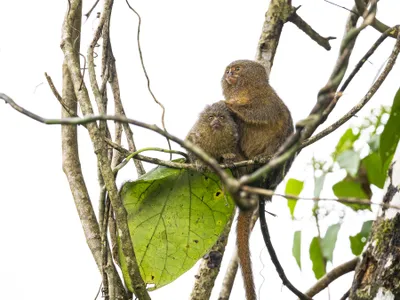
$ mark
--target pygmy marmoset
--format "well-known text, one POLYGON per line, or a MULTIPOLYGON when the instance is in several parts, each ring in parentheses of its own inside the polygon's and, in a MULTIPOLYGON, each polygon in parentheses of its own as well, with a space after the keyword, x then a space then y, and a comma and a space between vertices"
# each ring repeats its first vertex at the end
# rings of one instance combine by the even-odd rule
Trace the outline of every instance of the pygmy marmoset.
MULTIPOLYGON (((226 67, 221 83, 227 106, 232 113, 238 126, 240 150, 246 158, 261 162, 267 162, 293 132, 293 124, 289 110, 269 84, 265 68, 257 62, 248 60, 239 60, 233 62, 226 67)), ((245 286, 247 300, 255 300, 256 296, 251 265, 249 246, 250 226, 252 214, 252 210, 243 210, 240 206, 237 228, 237 240, 238 254, 245 286)), ((280 180, 274 177, 281 176, 270 172, 269 176, 253 184, 257 186, 273 189, 280 180)))
MULTIPOLYGON (((188 140, 202 149, 208 154, 220 163, 231 163, 235 161, 239 161, 244 159, 239 150, 239 141, 238 128, 224 102, 225 101, 220 101, 210 105, 209 105, 201 112, 197 121, 191 129, 186 138, 188 140)), ((196 157, 194 154, 189 151, 188 155, 190 161, 200 166, 203 164, 196 157)))

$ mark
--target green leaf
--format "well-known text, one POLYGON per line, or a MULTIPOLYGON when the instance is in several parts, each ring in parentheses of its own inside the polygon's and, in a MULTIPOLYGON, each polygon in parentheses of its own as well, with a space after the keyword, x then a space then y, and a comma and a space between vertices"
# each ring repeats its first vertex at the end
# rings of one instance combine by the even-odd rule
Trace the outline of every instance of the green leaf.
POLYGON ((342 136, 339 141, 332 156, 335 162, 337 157, 337 156, 344 151, 352 149, 353 147, 354 142, 358 139, 359 135, 360 134, 354 134, 352 129, 350 127, 342 136))
MULTIPOLYGON (((142 277, 146 284, 153 284, 155 290, 173 281, 192 267, 214 244, 234 211, 235 206, 231 198, 225 193, 217 176, 211 173, 206 176, 193 171, 172 169, 163 167, 158 167, 133 182, 126 182, 121 189, 121 195, 125 208, 128 213, 128 224, 135 251, 136 257, 139 264, 142 277)), ((124 279, 131 291, 131 287, 124 258, 121 250, 120 255, 124 279)))
POLYGON ((368 181, 372 184, 373 184, 382 189, 384 185, 386 178, 387 173, 383 168, 381 162, 381 158, 379 154, 374 152, 373 152, 362 160, 362 164, 365 168, 367 172, 368 181))
POLYGON ((292 253, 293 257, 295 258, 298 265, 301 271, 301 231, 295 231, 294 234, 293 242, 292 253))
POLYGON ((326 173, 323 173, 321 176, 317 177, 314 178, 314 197, 316 197, 316 198, 320 197, 321 192, 323 188, 326 176, 326 173))
POLYGON ((310 258, 312 262, 312 269, 315 275, 316 279, 318 279, 322 277, 326 273, 326 269, 325 260, 324 260, 320 246, 319 239, 318 237, 314 237, 311 242, 309 250, 310 258))
POLYGON ((349 236, 352 253, 357 256, 361 254, 369 236, 371 229, 373 220, 368 221, 364 222, 362 228, 360 232, 354 236, 349 236))
MULTIPOLYGON (((285 190, 285 194, 288 194, 298 196, 301 192, 304 186, 304 182, 293 178, 290 178, 287 183, 286 186, 285 190)), ((288 199, 287 205, 288 205, 292 219, 294 216, 294 212, 297 201, 293 199, 288 199)))
POLYGON ((333 258, 333 253, 337 239, 337 236, 341 226, 340 224, 334 224, 330 226, 329 226, 325 235, 321 242, 322 250, 323 255, 326 260, 332 262, 333 258))
MULTIPOLYGON (((368 198, 364 191, 363 190, 360 183, 356 181, 348 180, 344 180, 335 184, 332 188, 334 193, 336 197, 341 198, 351 198, 366 199, 368 198)), ((370 205, 360 204, 356 204, 342 203, 345 205, 350 207, 355 211, 363 209, 370 209, 370 205)))
POLYGON ((382 166, 389 166, 390 162, 392 159, 398 144, 400 137, 400 88, 396 94, 394 98, 389 118, 385 126, 380 138, 380 153, 382 166))
POLYGON ((373 135, 368 142, 368 144, 372 152, 378 152, 379 154, 380 142, 380 135, 373 135))
POLYGON ((337 161, 340 167, 346 170, 348 174, 352 176, 353 177, 355 177, 358 171, 360 160, 359 154, 356 152, 352 150, 345 150, 336 157, 337 161))

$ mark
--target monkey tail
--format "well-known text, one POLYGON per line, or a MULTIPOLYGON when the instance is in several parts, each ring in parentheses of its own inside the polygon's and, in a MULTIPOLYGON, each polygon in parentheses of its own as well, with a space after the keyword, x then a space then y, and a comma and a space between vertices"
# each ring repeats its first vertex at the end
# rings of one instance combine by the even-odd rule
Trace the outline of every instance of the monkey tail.
POLYGON ((252 265, 250 255, 249 243, 250 231, 250 225, 252 217, 253 210, 244 210, 240 209, 239 212, 237 224, 237 245, 239 260, 242 272, 245 287, 246 295, 246 300, 257 300, 256 296, 254 280, 252 270, 252 265))

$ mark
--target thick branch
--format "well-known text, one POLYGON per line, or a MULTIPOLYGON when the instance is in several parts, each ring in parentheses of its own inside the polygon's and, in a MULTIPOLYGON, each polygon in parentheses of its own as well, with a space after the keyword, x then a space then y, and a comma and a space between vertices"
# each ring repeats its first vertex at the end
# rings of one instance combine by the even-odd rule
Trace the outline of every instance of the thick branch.
MULTIPOLYGON (((63 170, 68 180, 73 197, 87 242, 97 265, 102 274, 103 268, 101 246, 100 230, 92 205, 82 173, 78 149, 77 134, 77 128, 70 126, 62 126, 61 132, 62 136, 62 156, 63 170)), ((57 92, 49 76, 45 75, 49 82, 50 86, 60 102, 63 99, 62 117, 68 117, 71 113, 76 115, 77 111, 77 102, 71 78, 66 62, 63 63, 63 83, 62 98, 57 92)), ((126 299, 125 291, 121 280, 114 268, 110 268, 106 271, 115 279, 116 287, 115 291, 116 295, 115 299, 126 299)), ((81 13, 82 5, 77 6, 77 13, 72 22, 73 28, 81 28, 81 13)), ((79 48, 80 44, 80 31, 73 31, 72 38, 76 41, 74 47, 76 59, 78 59, 79 48)))
MULTIPOLYGON (((122 252, 126 258, 127 267, 130 279, 132 283, 135 294, 141 299, 150 299, 145 286, 143 279, 141 278, 130 236, 127 220, 127 213, 119 196, 107 154, 107 150, 104 141, 100 135, 99 129, 95 123, 88 123, 87 128, 89 132, 101 171, 116 217, 119 235, 120 235, 122 252)), ((74 27, 72 21, 77 13, 77 7, 82 3, 78 0, 70 1, 69 13, 66 16, 63 26, 62 35, 63 36, 61 45, 71 77, 76 95, 82 111, 84 115, 92 115, 93 113, 87 89, 82 80, 79 63, 73 47, 73 41, 71 33, 74 27)))

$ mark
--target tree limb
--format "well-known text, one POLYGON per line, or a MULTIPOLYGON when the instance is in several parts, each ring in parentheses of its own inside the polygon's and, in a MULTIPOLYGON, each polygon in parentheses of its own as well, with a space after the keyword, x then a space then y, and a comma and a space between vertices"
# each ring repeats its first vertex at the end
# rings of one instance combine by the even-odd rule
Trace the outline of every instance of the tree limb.
POLYGON ((305 294, 309 296, 309 297, 313 297, 314 296, 324 289, 331 283, 335 280, 343 275, 348 273, 354 270, 359 261, 359 257, 355 257, 349 261, 342 264, 336 267, 329 272, 327 273, 314 284, 311 288, 307 290, 305 294))

